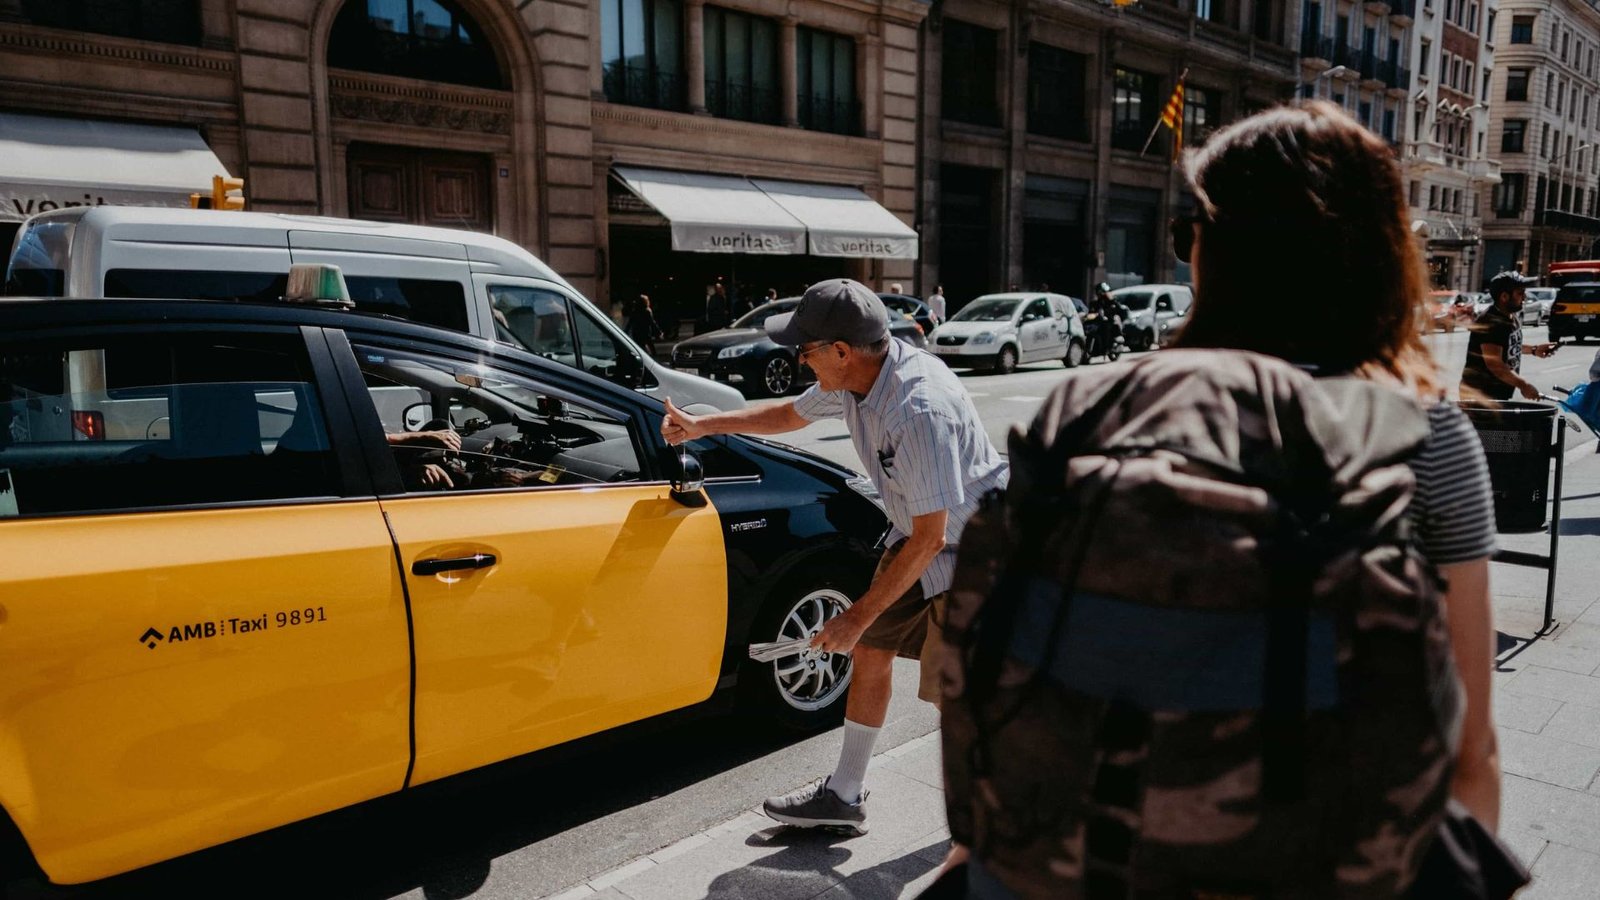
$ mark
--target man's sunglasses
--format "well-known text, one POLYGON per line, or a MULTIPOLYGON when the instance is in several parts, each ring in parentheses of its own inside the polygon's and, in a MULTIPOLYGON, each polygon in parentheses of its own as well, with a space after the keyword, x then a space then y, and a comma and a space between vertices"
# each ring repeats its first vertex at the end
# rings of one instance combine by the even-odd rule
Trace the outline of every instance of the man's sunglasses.
POLYGON ((1174 254, 1178 260, 1184 263, 1190 263, 1193 247, 1196 226, 1206 220, 1203 216, 1195 215, 1187 215, 1173 218, 1169 220, 1169 228, 1174 254))

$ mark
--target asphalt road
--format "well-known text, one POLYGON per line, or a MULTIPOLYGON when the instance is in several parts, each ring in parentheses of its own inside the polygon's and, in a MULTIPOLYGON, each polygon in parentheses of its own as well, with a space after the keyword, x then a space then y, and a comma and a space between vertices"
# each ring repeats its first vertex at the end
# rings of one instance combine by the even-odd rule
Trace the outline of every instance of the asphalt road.
MULTIPOLYGON (((779 733, 730 711, 708 707, 667 721, 652 722, 346 810, 84 888, 20 891, 17 896, 58 898, 185 897, 498 898, 529 898, 552 894, 737 815, 831 768, 839 745, 837 732, 806 736, 779 733)), ((1074 373, 1053 363, 1023 367, 1008 376, 961 373, 990 436, 1002 450, 1009 428, 1029 422, 1048 391, 1074 373)), ((937 726, 932 708, 915 700, 915 668, 904 662, 896 673, 896 697, 878 751, 886 750, 927 733, 937 726)), ((1550 360, 1527 357, 1523 371, 1542 389, 1585 381, 1595 347, 1568 344, 1550 360)), ((838 422, 823 422, 788 437, 795 445, 860 468, 847 434, 838 422)), ((1465 333, 1430 337, 1447 383, 1455 383, 1465 354, 1465 333)), ((1590 436, 1569 434, 1570 453, 1592 452, 1590 436)), ((1526 341, 1543 341, 1544 328, 1530 328, 1526 341)))

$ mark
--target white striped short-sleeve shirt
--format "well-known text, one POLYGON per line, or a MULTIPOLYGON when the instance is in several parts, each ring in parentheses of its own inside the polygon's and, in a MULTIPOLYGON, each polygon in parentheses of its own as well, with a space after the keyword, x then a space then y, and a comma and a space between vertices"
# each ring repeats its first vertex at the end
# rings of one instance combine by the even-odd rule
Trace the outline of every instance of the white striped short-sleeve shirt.
POLYGON ((842 417, 868 475, 880 493, 891 526, 890 545, 910 536, 913 517, 947 509, 946 548, 929 564, 919 581, 926 598, 950 589, 958 541, 966 523, 988 490, 1006 486, 1009 469, 987 436, 969 394, 946 365, 932 355, 892 339, 884 365, 868 394, 860 398, 847 391, 823 391, 815 384, 793 402, 796 412, 808 421, 842 417))

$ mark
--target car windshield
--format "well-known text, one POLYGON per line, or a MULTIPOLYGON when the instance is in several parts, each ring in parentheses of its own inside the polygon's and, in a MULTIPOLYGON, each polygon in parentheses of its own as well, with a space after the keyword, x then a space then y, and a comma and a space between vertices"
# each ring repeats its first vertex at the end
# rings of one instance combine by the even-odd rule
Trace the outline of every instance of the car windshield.
POLYGON ((1150 308, 1152 301, 1153 293, 1148 291, 1129 291, 1127 292, 1118 292, 1112 295, 1116 300, 1127 306, 1130 311, 1142 311, 1150 308))
POLYGON ((1531 299, 1541 300, 1548 300, 1554 298, 1556 291, 1554 288, 1529 288, 1526 292, 1526 296, 1531 299))
POLYGON ((1587 303, 1600 302, 1600 285, 1585 285, 1581 286, 1568 286, 1561 289, 1560 294, 1560 300, 1567 302, 1576 302, 1587 303))
POLYGON ((914 313, 916 309, 916 303, 906 298, 890 296, 882 299, 887 307, 898 312, 909 314, 914 313))
POLYGON ((784 300, 766 304, 756 308, 738 319, 729 327, 738 328, 756 328, 763 327, 767 319, 774 315, 790 312, 797 306, 797 302, 784 300))
POLYGON ((988 322, 1007 321, 1011 319, 1020 301, 1015 299, 994 298, 996 299, 980 299, 968 305, 952 316, 951 321, 977 321, 988 322))

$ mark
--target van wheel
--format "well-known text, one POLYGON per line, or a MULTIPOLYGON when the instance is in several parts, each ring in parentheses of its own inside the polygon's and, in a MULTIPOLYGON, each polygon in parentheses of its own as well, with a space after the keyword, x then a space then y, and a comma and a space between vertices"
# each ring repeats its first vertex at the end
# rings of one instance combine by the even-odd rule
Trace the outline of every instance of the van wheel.
POLYGON ((1014 371, 1018 361, 1016 348, 1008 345, 1001 348, 996 358, 993 370, 998 374, 1008 374, 1014 371))
POLYGON ((1082 342, 1074 338, 1070 340, 1066 354, 1063 359, 1063 363, 1066 368, 1075 368, 1082 364, 1087 357, 1086 348, 1082 342))
MULTIPOLYGON (((808 652, 767 663, 745 660, 738 680, 746 702, 784 727, 799 730, 816 730, 835 726, 842 720, 853 667, 850 655, 808 652)), ((866 585, 840 571, 826 568, 794 574, 780 584, 754 621, 748 643, 784 641, 815 635, 826 621, 847 610, 866 585)))

